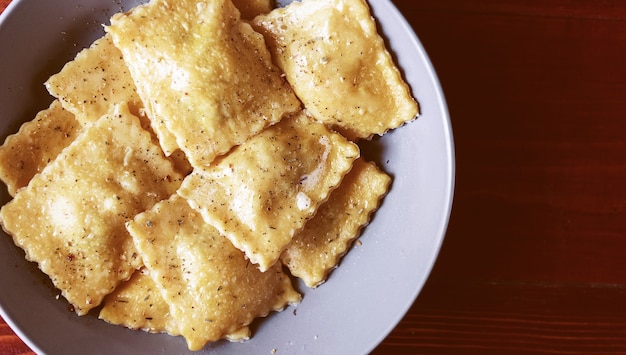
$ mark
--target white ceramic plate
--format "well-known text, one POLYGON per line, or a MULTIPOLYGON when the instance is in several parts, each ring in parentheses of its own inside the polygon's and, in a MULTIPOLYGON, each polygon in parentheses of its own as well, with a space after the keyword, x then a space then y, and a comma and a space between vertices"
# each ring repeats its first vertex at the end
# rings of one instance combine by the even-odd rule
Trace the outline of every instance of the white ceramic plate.
MULTIPOLYGON (((206 347, 204 351, 213 354, 270 354, 274 348, 278 354, 364 354, 375 348, 397 324, 412 304, 426 281, 444 237, 451 207, 454 181, 454 161, 453 142, 445 100, 430 61, 412 29, 391 2, 386 0, 370 0, 372 10, 404 74, 421 106, 422 114, 419 119, 368 144, 363 155, 375 161, 394 178, 391 190, 361 238, 362 245, 354 247, 328 281, 317 289, 311 291, 301 284, 296 286, 305 294, 301 304, 254 323, 252 339, 244 343, 220 342, 206 347)), ((129 9, 141 0, 14 0, 0 18, 0 137, 16 132, 22 122, 32 119, 38 111, 48 106, 51 98, 44 89, 43 82, 81 49, 103 34, 102 26, 113 13, 129 9)), ((68 310, 67 304, 35 265, 24 260, 24 252, 13 245, 11 238, 2 234, 0 240, 0 313, 20 337, 36 352, 54 354, 113 354, 118 353, 175 354, 188 352, 183 338, 145 333, 107 324, 92 315, 79 317, 68 310)), ((3 191, 0 202, 5 203, 10 197, 3 191)))

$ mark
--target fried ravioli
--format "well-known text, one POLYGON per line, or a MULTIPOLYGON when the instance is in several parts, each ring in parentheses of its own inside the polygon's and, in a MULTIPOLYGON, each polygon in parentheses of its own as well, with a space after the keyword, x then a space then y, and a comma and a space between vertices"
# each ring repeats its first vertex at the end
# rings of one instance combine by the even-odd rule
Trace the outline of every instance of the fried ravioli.
POLYGON ((165 126, 176 138, 177 144, 185 153, 193 167, 205 167, 210 165, 214 159, 267 127, 280 121, 285 115, 299 110, 301 104, 282 77, 279 69, 274 66, 262 36, 239 17, 239 13, 230 0, 203 1, 189 0, 172 1, 153 0, 149 3, 138 6, 128 13, 114 15, 107 30, 112 36, 115 44, 121 51, 130 70, 149 117, 154 120, 163 121, 165 126))
POLYGON ((185 199, 175 194, 170 199, 160 202, 150 210, 140 214, 128 224, 128 229, 133 237, 138 250, 166 302, 170 305, 170 311, 187 343, 190 350, 200 350, 206 343, 224 338, 241 337, 241 331, 256 318, 266 316, 269 312, 282 309, 289 304, 298 303, 301 297, 294 289, 288 276, 282 272, 281 264, 277 264, 264 273, 251 266, 242 253, 214 228, 205 222, 200 214, 191 208, 185 199))
POLYGON ((209 169, 203 170, 197 169, 185 179, 178 193, 189 200, 192 207, 200 211, 207 222, 214 226, 263 271, 275 263, 286 246, 290 243, 293 236, 316 211, 318 206, 328 198, 328 194, 340 183, 343 177, 352 168, 352 163, 360 154, 358 147, 338 134, 330 131, 323 125, 300 113, 273 126, 239 146, 209 169))
POLYGON ((344 178, 340 186, 332 192, 328 200, 321 206, 316 214, 305 226, 303 230, 294 236, 293 241, 283 253, 281 259, 293 275, 302 279, 307 286, 313 288, 318 286, 325 281, 328 275, 337 265, 352 243, 359 235, 360 230, 369 222, 370 215, 378 208, 380 200, 388 191, 391 179, 388 175, 378 169, 373 163, 358 159, 351 170, 344 178))
POLYGON ((302 0, 274 10, 268 14, 256 17, 252 22, 255 29, 264 34, 272 55, 306 108, 317 118, 336 129, 350 139, 370 138, 374 135, 380 135, 415 118, 419 112, 417 104, 385 46, 383 39, 379 34, 366 2, 362 0, 302 0))
POLYGON ((150 135, 141 126, 137 117, 131 115, 126 106, 120 105, 90 126, 82 133, 49 164, 31 180, 28 186, 17 193, 14 199, 2 207, 0 214, 2 226, 18 246, 25 250, 27 259, 36 262, 41 270, 49 276, 65 298, 72 304, 77 314, 83 315, 100 303, 105 295, 113 291, 120 282, 127 279, 141 264, 132 240, 125 227, 125 222, 175 192, 182 178, 173 168, 157 146, 152 143, 150 135))

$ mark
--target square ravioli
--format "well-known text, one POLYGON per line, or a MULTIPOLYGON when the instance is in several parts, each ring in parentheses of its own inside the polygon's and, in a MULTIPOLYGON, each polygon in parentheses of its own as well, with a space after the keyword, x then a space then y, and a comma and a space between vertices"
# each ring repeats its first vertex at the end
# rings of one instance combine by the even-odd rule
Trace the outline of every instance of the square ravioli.
MULTIPOLYGON (((112 293, 105 297, 99 314, 99 318, 111 324, 121 325, 134 330, 141 330, 153 333, 165 333, 175 336, 180 335, 179 328, 175 318, 170 313, 169 305, 162 296, 159 288, 150 275, 148 270, 144 267, 134 273, 132 277, 123 283, 112 293)), ((240 329, 226 335, 225 338, 230 341, 241 341, 249 339, 251 332, 247 325, 240 329)))
POLYGON ((137 7, 126 14, 117 14, 112 17, 110 26, 105 29, 112 35, 114 43, 122 52, 150 119, 162 121, 175 137, 179 147, 183 150, 193 167, 209 166, 214 159, 269 126, 281 120, 284 115, 298 111, 301 104, 272 61, 262 36, 253 30, 249 24, 240 19, 240 14, 230 0, 183 0, 177 1, 153 0, 137 7))
POLYGON ((16 192, 27 185, 34 175, 40 172, 50 162, 67 146, 71 143, 82 128, 72 113, 65 110, 58 100, 54 100, 48 108, 39 112, 34 119, 23 124, 18 132, 7 137, 0 149, 0 178, 7 186, 8 191, 11 196, 15 196, 16 192))
POLYGON ((157 204, 150 210, 140 214, 127 225, 139 252, 154 281, 158 286, 164 299, 170 306, 170 313, 177 323, 180 332, 186 340, 190 350, 199 350, 209 342, 216 341, 239 331, 258 317, 265 316, 274 310, 281 310, 289 304, 298 303, 301 297, 293 288, 290 278, 282 272, 281 264, 277 264, 264 273, 250 266, 244 255, 214 228, 205 222, 200 214, 191 208, 185 199, 176 194, 157 204))
POLYGON ((330 271, 336 267, 341 257, 345 254, 352 243, 358 236, 360 231, 369 221, 370 215, 378 208, 380 200, 387 192, 392 179, 377 168, 373 163, 358 159, 351 170, 344 178, 340 186, 332 192, 328 200, 319 209, 315 216, 307 222, 303 230, 294 237, 292 242, 281 256, 281 260, 288 268, 293 275, 302 279, 307 286, 312 288, 316 287, 325 281, 330 271))
POLYGON ((92 43, 90 47, 79 52, 74 59, 65 64, 61 71, 51 76, 45 83, 48 92, 62 102, 64 108, 75 115, 77 120, 83 125, 91 124, 108 112, 111 105, 117 103, 128 103, 132 113, 138 115, 142 103, 137 93, 136 88, 120 51, 114 46, 110 36, 105 35, 92 43))
POLYGON ((394 63, 377 28, 368 6, 364 0, 304 0, 300 2, 294 2, 283 8, 277 8, 268 14, 256 17, 252 23, 256 30, 264 34, 268 45, 279 67, 284 71, 289 82, 304 105, 315 117, 330 125, 350 139, 369 138, 374 135, 381 135, 387 131, 415 118, 418 113, 418 106, 400 72, 394 63))
POLYGON ((328 194, 340 183, 343 177, 352 168, 352 162, 360 156, 358 147, 338 134, 330 131, 322 124, 314 121, 302 113, 282 121, 237 147, 226 156, 221 158, 211 167, 205 170, 197 169, 185 179, 178 193, 189 200, 192 206, 201 212, 206 221, 230 239, 235 246, 244 252, 251 262, 258 265, 261 271, 265 271, 276 262, 293 237, 315 213, 318 206, 328 198, 328 194))
POLYGON ((65 64, 61 71, 51 76, 44 84, 51 95, 59 99, 67 110, 73 113, 82 125, 88 125, 107 113, 112 104, 126 102, 129 106, 131 112, 141 118, 144 126, 151 126, 163 150, 168 156, 177 151, 178 147, 175 138, 165 126, 163 122, 158 120, 152 120, 144 116, 143 104, 138 94, 132 77, 121 52, 114 44, 110 35, 107 34, 93 42, 91 46, 78 53, 74 59, 65 64))
POLYGON ((102 303, 102 307, 99 313, 99 318, 111 324, 122 325, 130 329, 139 330, 155 333, 167 333, 171 335, 180 335, 177 324, 174 319, 170 314, 168 303, 162 297, 160 291, 152 279, 147 269, 143 268, 134 273, 129 280, 125 281, 116 288, 114 292, 106 296, 102 303))
POLYGON ((27 259, 37 263, 40 269, 50 277, 53 283, 73 306, 77 314, 83 315, 100 303, 105 295, 113 291, 120 282, 129 278, 141 264, 132 240, 125 227, 125 222, 175 192, 183 177, 173 170, 171 162, 164 157, 159 147, 152 143, 150 134, 142 128, 137 117, 133 116, 125 105, 120 105, 88 127, 41 172, 33 177, 28 186, 17 193, 14 199, 0 209, 0 220, 5 231, 12 236, 15 244, 25 250, 27 259))

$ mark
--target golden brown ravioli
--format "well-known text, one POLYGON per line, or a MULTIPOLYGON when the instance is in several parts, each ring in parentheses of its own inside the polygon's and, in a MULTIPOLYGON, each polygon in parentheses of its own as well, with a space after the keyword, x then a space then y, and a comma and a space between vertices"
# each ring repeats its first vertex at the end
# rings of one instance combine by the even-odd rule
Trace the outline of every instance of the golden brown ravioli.
POLYGON ((284 252, 281 257, 282 262, 288 267, 292 275, 301 278, 308 287, 316 287, 325 281, 327 276, 337 265, 340 259, 347 251, 354 239, 358 237, 360 229, 368 223, 371 213, 378 208, 379 202, 383 196, 387 193, 391 180, 389 176, 377 168, 374 164, 358 159, 351 170, 344 178, 340 186, 332 192, 328 200, 319 209, 315 216, 307 222, 303 230, 294 236, 293 241, 284 252))
POLYGON ((145 268, 142 268, 134 273, 131 278, 117 287, 114 292, 108 295, 104 298, 103 305, 99 313, 99 318, 116 325, 122 325, 131 329, 138 329, 155 333, 167 333, 171 335, 179 335, 178 326, 170 314, 168 303, 162 297, 160 291, 145 268))
POLYGON ((131 76, 120 52, 114 45, 109 35, 105 35, 93 42, 91 46, 79 52, 74 59, 65 64, 61 71, 51 76, 44 84, 51 95, 59 99, 62 103, 64 108, 75 115, 79 122, 83 125, 91 124, 107 113, 112 105, 118 103, 127 103, 134 114, 138 115, 142 104, 131 76))
POLYGON ((141 256, 153 279, 160 289, 163 297, 170 306, 170 312, 191 350, 199 350, 206 344, 239 332, 256 318, 266 316, 270 311, 279 310, 289 304, 299 302, 301 297, 293 288, 289 277, 283 273, 280 263, 263 273, 251 266, 242 253, 215 229, 204 221, 200 214, 191 208, 185 199, 175 194, 169 199, 156 204, 152 209, 140 214, 127 225, 141 256))
POLYGON ((71 143, 82 128, 72 113, 65 110, 58 100, 54 100, 48 108, 39 112, 34 119, 23 124, 18 132, 7 137, 0 149, 0 178, 7 186, 10 195, 14 196, 18 190, 26 186, 35 174, 41 171, 50 162, 67 146, 71 143))
POLYGON ((350 139, 369 138, 373 135, 380 135, 415 118, 418 113, 418 107, 386 48, 382 37, 378 34, 376 26, 365 0, 304 0, 300 2, 296 1, 283 8, 278 8, 266 15, 259 16, 252 21, 254 28, 264 34, 272 54, 305 107, 317 118, 332 126, 350 139))
POLYGON ((162 121, 150 119, 144 115, 143 104, 139 96, 134 82, 121 52, 114 44, 110 35, 107 34, 93 42, 91 46, 78 53, 75 58, 67 63, 60 72, 53 75, 44 83, 50 94, 58 98, 66 109, 74 114, 83 125, 90 124, 108 112, 111 105, 118 103, 127 103, 132 113, 141 118, 144 126, 151 127, 163 150, 168 155, 176 154, 176 158, 180 157, 175 137, 171 134, 162 121))
POLYGON ((159 147, 153 144, 149 133, 143 130, 137 117, 130 114, 126 106, 120 105, 87 128, 40 173, 34 176, 27 187, 19 191, 13 200, 2 207, 0 214, 2 226, 18 246, 25 250, 27 259, 36 262, 41 270, 46 273, 79 315, 83 315, 100 303, 105 295, 113 291, 120 281, 128 279, 141 264, 132 240, 124 226, 127 221, 162 199, 170 196, 179 187, 182 177, 173 170, 171 162, 164 157, 159 147))
MULTIPOLYGON (((178 325, 175 318, 171 315, 169 305, 162 296, 159 288, 150 275, 146 268, 142 268, 134 273, 132 277, 119 286, 114 292, 106 296, 98 317, 112 324, 121 325, 134 330, 141 330, 154 333, 165 333, 176 336, 180 334, 178 325)), ((231 342, 249 340, 251 332, 247 325, 223 337, 231 342)))
POLYGON ((193 167, 204 167, 210 165, 214 158, 229 151, 233 147, 267 127, 281 120, 284 115, 299 110, 300 103, 290 88, 282 78, 280 70, 274 66, 262 36, 253 30, 251 26, 240 19, 239 13, 230 0, 181 0, 177 1, 153 0, 147 4, 136 7, 130 13, 114 15, 107 30, 112 36, 115 44, 121 51, 130 70, 149 117, 153 120, 161 121, 176 138, 178 146, 184 151, 193 167))
POLYGON ((318 206, 328 198, 328 194, 338 185, 343 177, 352 168, 352 163, 360 154, 358 147, 338 134, 330 131, 323 124, 313 121, 302 112, 267 129, 234 149, 226 156, 217 160, 214 165, 205 170, 197 169, 185 179, 178 193, 189 200, 191 205, 201 212, 206 221, 222 233, 254 263, 258 265, 261 271, 265 271, 278 260, 285 247, 290 243, 293 236, 315 212, 318 206))

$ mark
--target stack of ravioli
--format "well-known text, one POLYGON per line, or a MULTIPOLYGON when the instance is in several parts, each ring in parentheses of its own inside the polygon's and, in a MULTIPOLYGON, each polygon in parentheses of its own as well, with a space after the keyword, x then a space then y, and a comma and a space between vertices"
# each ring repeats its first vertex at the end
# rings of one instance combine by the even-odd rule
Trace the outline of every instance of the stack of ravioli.
POLYGON ((392 178, 360 156, 359 143, 417 118, 418 106, 387 51, 365 0, 303 0, 278 9, 268 0, 152 0, 125 13, 114 14, 105 34, 44 83, 55 101, 0 146, 0 175, 13 199, 0 209, 2 227, 50 279, 79 316, 97 310, 101 319, 133 329, 182 335, 192 351, 221 339, 240 341, 250 338, 250 322, 302 300, 292 283, 292 276, 313 289, 323 283, 367 223, 389 189, 392 178))

